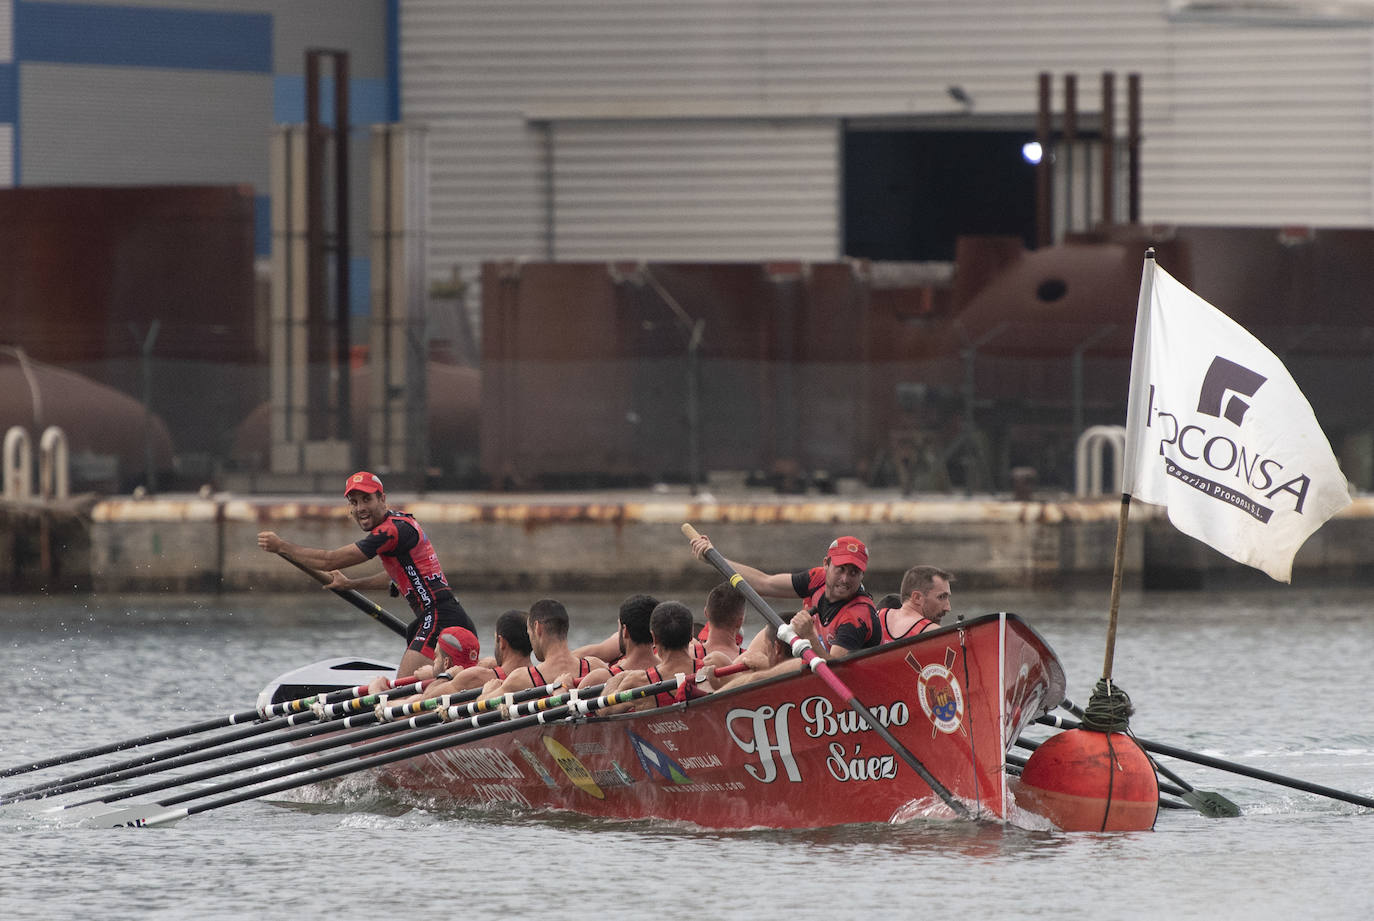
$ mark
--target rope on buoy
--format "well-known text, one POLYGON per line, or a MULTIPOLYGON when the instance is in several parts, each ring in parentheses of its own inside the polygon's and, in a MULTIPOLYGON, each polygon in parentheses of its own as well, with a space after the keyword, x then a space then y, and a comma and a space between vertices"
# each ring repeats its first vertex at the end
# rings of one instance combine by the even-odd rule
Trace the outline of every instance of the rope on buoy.
MULTIPOLYGON (((1111 679, 1103 678, 1096 683, 1081 721, 1084 729, 1104 733, 1106 740, 1110 762, 1119 770, 1121 764, 1112 741, 1112 732, 1130 733, 1129 718, 1134 711, 1128 694, 1112 684, 1111 679)), ((1115 775, 1116 771, 1109 772, 1107 795, 1105 801, 1101 831, 1106 829, 1113 799, 1115 775)))
POLYGON ((1096 684, 1081 718, 1082 728, 1105 733, 1120 732, 1129 734, 1129 718, 1134 711, 1128 694, 1112 683, 1109 678, 1101 678, 1096 684))

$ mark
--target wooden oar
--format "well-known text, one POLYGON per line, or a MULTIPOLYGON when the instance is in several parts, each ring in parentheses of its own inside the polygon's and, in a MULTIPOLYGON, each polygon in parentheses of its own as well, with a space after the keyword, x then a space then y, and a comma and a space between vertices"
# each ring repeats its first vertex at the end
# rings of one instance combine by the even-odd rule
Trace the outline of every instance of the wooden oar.
MULTIPOLYGON (((151 752, 118 762, 5 793, 0 796, 0 806, 22 800, 34 800, 130 778, 223 756, 233 751, 215 753, 213 749, 259 735, 280 731, 317 719, 312 705, 301 706, 310 700, 323 707, 335 707, 360 693, 367 693, 367 687, 360 686, 336 691, 322 696, 306 697, 265 708, 265 712, 291 712, 287 718, 260 719, 234 730, 157 752, 151 752)), ((393 683, 393 693, 402 693, 427 685, 432 679, 405 678, 393 683)), ((277 740, 269 740, 264 744, 275 745, 277 740)))
MULTIPOLYGON (((8 777, 158 743, 218 729, 244 724, 254 724, 286 714, 309 711, 316 702, 331 703, 368 693, 365 685, 270 705, 262 710, 248 710, 67 754, 29 763, 0 771, 0 777, 8 777)), ((6 802, 8 797, 102 772, 107 769, 95 771, 0 795, 0 803, 6 802)), ((178 754, 206 745, 221 744, 224 740, 221 736, 218 741, 199 743, 174 752, 178 754)), ((415 685, 415 679, 408 678, 394 683, 394 688, 398 690, 415 685)), ((250 735, 267 730, 255 729, 250 735)))
MULTIPOLYGON (((374 619, 404 638, 409 636, 409 625, 378 604, 367 598, 355 590, 334 588, 331 591, 374 619)), ((323 585, 327 585, 331 580, 327 574, 299 562, 283 554, 278 555, 323 585)))
MULTIPOLYGON (((1135 736, 1136 740, 1146 751, 1169 756, 1194 763, 1292 788, 1374 809, 1374 799, 1299 780, 1259 769, 1178 748, 1167 744, 1149 741, 1135 736)), ((1050 714, 1038 718, 1037 722, 1058 728, 1073 729, 1081 728, 1082 723, 1061 716, 1050 714)))
MULTIPOLYGON (((815 654, 808 643, 802 641, 781 618, 713 546, 705 554, 705 559, 733 584, 771 625, 779 631, 778 635, 791 646, 793 655, 801 657, 805 665, 822 678, 831 689, 874 730, 960 818, 969 818, 969 811, 893 734, 874 717, 868 709, 834 673, 826 660, 815 654)), ((680 528, 689 541, 701 536, 690 523, 684 523, 680 528)))
POLYGON ((677 688, 688 678, 680 676, 611 695, 588 699, 569 694, 554 695, 507 707, 510 718, 491 723, 491 718, 506 715, 499 709, 465 720, 447 722, 417 730, 400 739, 388 739, 312 760, 304 765, 289 765, 253 776, 243 781, 195 791, 195 799, 265 780, 276 781, 191 807, 169 809, 162 804, 136 806, 87 818, 83 823, 91 827, 148 826, 167 824, 198 813, 370 769, 425 754, 575 714, 584 715, 614 704, 624 703, 677 688))
MULTIPOLYGON (((1242 814, 1239 806, 1219 793, 1212 791, 1200 791, 1190 785, 1166 766, 1147 754, 1156 771, 1174 783, 1181 791, 1177 795, 1203 815, 1210 817, 1237 817, 1242 814)), ((1066 698, 1058 706, 1072 713, 1081 720, 1084 716, 1084 710, 1072 701, 1066 698)))

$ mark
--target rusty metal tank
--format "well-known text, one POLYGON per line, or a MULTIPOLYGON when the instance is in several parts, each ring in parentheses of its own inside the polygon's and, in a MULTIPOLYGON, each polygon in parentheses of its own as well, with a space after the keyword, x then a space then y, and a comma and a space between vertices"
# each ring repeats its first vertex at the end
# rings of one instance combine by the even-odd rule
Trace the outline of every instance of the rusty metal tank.
POLYGON ((123 393, 78 374, 34 360, 18 348, 0 346, 0 432, 19 425, 27 429, 35 451, 42 432, 49 426, 61 427, 67 439, 73 490, 121 491, 144 480, 150 451, 156 477, 171 470, 174 445, 166 424, 155 414, 148 414, 140 402, 123 393))

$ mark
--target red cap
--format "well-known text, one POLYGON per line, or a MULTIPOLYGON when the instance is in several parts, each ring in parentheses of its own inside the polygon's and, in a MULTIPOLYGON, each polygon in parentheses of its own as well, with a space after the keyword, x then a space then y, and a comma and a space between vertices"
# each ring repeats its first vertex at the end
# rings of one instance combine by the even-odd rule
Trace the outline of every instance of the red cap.
POLYGON ((444 629, 438 638, 437 643, 458 667, 462 668, 477 664, 480 657, 479 639, 469 630, 458 625, 444 629))
POLYGON ((349 476, 346 482, 345 496, 354 491, 359 491, 367 493, 383 493, 384 489, 381 481, 375 474, 365 471, 361 471, 349 476))
POLYGON ((868 553, 865 545, 857 537, 849 536, 842 536, 833 541, 828 549, 827 555, 831 564, 836 565, 852 564, 856 566, 862 571, 866 570, 868 559, 868 553))

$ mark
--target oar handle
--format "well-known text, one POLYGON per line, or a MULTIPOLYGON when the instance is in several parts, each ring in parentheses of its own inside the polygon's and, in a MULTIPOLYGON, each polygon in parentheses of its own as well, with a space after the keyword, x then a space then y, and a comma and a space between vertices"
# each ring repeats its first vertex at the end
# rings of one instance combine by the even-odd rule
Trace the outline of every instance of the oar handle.
MULTIPOLYGON (((876 732, 960 818, 968 817, 968 811, 939 780, 935 778, 928 768, 885 727, 872 714, 845 684, 833 673, 825 659, 819 656, 807 644, 802 647, 800 655, 804 663, 823 679, 847 705, 861 716, 869 727, 876 732)), ((774 628, 784 628, 784 622, 778 614, 714 547, 709 547, 702 556, 731 582, 774 628)), ((689 522, 681 526, 682 532, 691 542, 702 536, 689 522)))
MULTIPOLYGON (((352 589, 339 589, 335 588, 330 590, 377 621, 403 637, 407 636, 408 625, 384 608, 352 589)), ((303 572, 309 575, 322 585, 329 585, 330 577, 325 573, 303 564, 280 552, 281 557, 303 572)))

